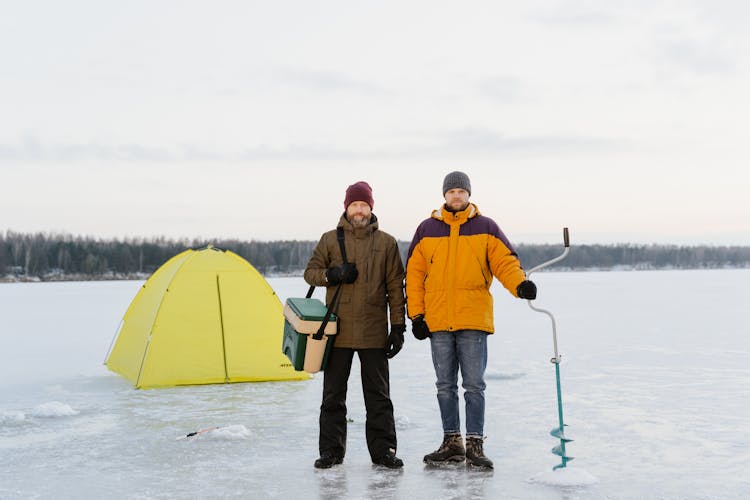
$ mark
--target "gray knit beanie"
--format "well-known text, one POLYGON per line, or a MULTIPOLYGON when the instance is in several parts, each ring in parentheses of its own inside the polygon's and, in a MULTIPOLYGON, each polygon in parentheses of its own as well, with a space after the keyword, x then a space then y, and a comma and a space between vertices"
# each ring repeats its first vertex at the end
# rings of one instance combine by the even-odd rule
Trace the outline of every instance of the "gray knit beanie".
POLYGON ((465 173, 459 171, 455 171, 446 175, 444 179, 443 186, 443 196, 448 191, 452 189, 463 189, 467 191, 471 196, 471 186, 469 178, 465 173))

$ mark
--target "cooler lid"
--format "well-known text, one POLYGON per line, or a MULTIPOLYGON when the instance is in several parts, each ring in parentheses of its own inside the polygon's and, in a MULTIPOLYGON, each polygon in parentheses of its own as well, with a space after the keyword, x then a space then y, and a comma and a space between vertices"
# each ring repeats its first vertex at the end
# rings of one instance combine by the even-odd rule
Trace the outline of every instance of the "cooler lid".
MULTIPOLYGON (((313 298, 288 298, 286 302, 297 317, 303 320, 323 321, 328 308, 319 299, 313 298)), ((329 321, 334 322, 336 321, 336 316, 334 314, 329 321)))

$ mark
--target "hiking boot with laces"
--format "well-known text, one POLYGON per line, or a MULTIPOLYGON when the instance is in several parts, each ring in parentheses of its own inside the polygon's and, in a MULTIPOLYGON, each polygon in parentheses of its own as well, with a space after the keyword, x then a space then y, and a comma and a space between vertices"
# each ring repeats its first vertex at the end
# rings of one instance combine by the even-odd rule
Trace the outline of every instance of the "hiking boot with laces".
POLYGON ((483 454, 483 443, 484 439, 481 437, 467 437, 466 444, 466 460, 468 464, 476 467, 490 469, 494 468, 493 462, 483 454))
POLYGON ((372 460, 373 464, 377 465, 381 465, 393 469, 398 469, 403 467, 403 461, 397 457, 393 449, 389 449, 387 453, 381 457, 372 460))
POLYGON ((461 434, 444 434, 443 442, 437 450, 424 456, 423 462, 430 464, 437 464, 449 462, 461 462, 465 460, 466 455, 461 434))
POLYGON ((320 469, 325 469, 330 468, 334 465, 341 464, 343 461, 343 457, 330 453, 323 453, 320 458, 316 459, 314 463, 314 467, 320 469))

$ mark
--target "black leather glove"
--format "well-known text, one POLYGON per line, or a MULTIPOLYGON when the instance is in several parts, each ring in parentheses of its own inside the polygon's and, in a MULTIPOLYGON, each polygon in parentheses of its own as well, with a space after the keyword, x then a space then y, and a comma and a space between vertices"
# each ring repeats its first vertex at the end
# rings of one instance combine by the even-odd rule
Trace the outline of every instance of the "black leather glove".
POLYGON ((525 280, 519 284, 516 291, 519 298, 523 299, 532 300, 536 299, 537 291, 537 287, 531 280, 525 280))
POLYGON ((391 330, 387 340, 386 353, 387 358, 393 358, 402 349, 404 342, 404 333, 407 327, 403 324, 398 324, 394 325, 391 325, 391 330))
POLYGON ((431 333, 428 326, 424 320, 423 315, 418 315, 412 319, 412 332, 415 338, 419 340, 423 340, 430 337, 431 333))
POLYGON ((347 262, 340 266, 342 270, 341 281, 346 284, 354 283, 358 276, 358 271, 354 263, 347 262))
POLYGON ((358 272, 354 263, 345 263, 339 266, 332 266, 326 270, 326 278, 329 285, 336 285, 340 283, 351 284, 358 278, 358 272))
POLYGON ((326 282, 330 285, 338 285, 341 281, 341 266, 334 266, 336 267, 331 267, 326 270, 325 274, 326 278, 326 282))

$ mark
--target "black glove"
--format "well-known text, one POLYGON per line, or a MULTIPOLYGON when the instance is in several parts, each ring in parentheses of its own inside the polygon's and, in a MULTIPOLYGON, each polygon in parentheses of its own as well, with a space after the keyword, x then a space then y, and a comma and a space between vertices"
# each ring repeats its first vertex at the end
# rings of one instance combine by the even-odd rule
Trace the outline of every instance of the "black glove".
POLYGON ((402 349, 404 342, 404 333, 407 327, 403 324, 398 324, 394 325, 391 325, 391 330, 387 340, 386 353, 387 358, 393 358, 402 349))
POLYGON ((354 263, 345 263, 339 266, 335 266, 331 267, 326 270, 326 278, 329 285, 336 285, 340 283, 351 284, 358 278, 358 272, 354 263))
POLYGON ((341 281, 346 284, 354 283, 358 276, 358 271, 355 264, 347 262, 340 266, 342 270, 341 281))
POLYGON ((412 331, 415 338, 419 340, 423 340, 430 337, 431 333, 428 326, 424 320, 423 315, 418 315, 412 319, 412 331))
POLYGON ((516 291, 519 298, 523 299, 532 300, 536 299, 537 291, 537 287, 531 280, 525 280, 519 284, 516 291))

